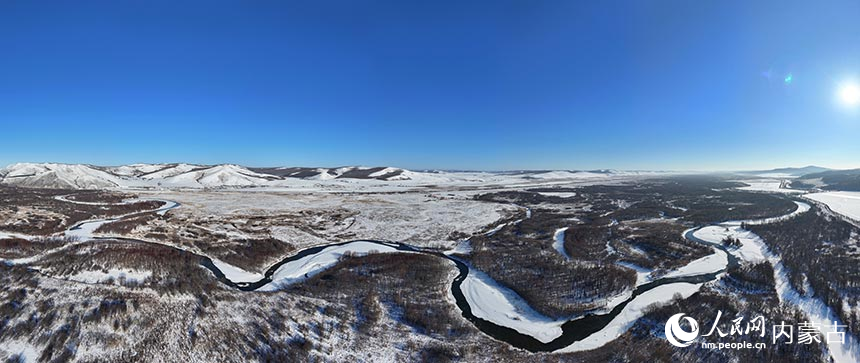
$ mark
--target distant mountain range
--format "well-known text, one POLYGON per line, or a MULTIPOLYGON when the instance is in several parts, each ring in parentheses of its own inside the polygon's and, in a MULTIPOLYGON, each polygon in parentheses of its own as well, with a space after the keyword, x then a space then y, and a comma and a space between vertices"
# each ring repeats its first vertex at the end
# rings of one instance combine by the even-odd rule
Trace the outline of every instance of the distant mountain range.
POLYGON ((181 163, 161 164, 134 164, 114 167, 82 164, 36 163, 16 163, 0 169, 0 184, 36 188, 88 189, 137 188, 203 189, 208 188, 271 187, 292 187, 313 186, 322 183, 327 184, 361 183, 372 185, 399 183, 420 185, 454 183, 506 183, 545 179, 595 179, 622 176, 656 174, 651 172, 628 172, 609 170, 587 171, 520 171, 511 173, 430 171, 415 171, 393 167, 364 167, 354 166, 333 168, 281 167, 250 168, 232 164, 202 165, 181 163))
POLYGON ((860 169, 853 169, 849 170, 831 170, 807 174, 803 175, 792 182, 792 187, 797 188, 817 188, 829 190, 856 191, 860 191, 860 169))
POLYGON ((792 167, 780 168, 768 170, 746 171, 739 172, 740 174, 779 178, 784 177, 798 177, 809 174, 823 172, 831 170, 827 168, 809 165, 811 166, 799 167, 792 167))
POLYGON ((829 190, 852 191, 860 191, 860 169, 837 170, 816 166, 808 166, 799 168, 781 168, 769 170, 751 171, 747 171, 739 172, 738 174, 760 177, 775 178, 783 178, 792 179, 790 184, 792 189, 816 189, 829 190))
POLYGON ((163 187, 168 188, 205 188, 266 186, 290 178, 312 180, 328 180, 340 178, 389 180, 399 180, 409 178, 405 170, 396 168, 371 168, 349 167, 328 169, 324 168, 248 168, 232 164, 210 165, 200 165, 180 163, 168 164, 136 164, 113 167, 109 167, 81 164, 31 163, 19 163, 10 165, 0 170, 0 183, 10 185, 43 188, 65 188, 82 189, 163 187))

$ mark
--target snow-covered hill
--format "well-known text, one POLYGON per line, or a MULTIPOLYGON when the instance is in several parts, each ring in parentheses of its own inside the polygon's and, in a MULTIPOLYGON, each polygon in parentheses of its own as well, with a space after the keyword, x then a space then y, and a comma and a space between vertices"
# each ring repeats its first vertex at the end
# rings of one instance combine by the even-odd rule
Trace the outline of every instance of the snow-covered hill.
MULTIPOLYGON (((242 187, 263 186, 268 185, 272 181, 282 179, 272 175, 257 173, 237 165, 225 164, 204 168, 197 168, 178 174, 162 178, 162 186, 169 186, 193 188, 242 187)), ((146 176, 151 177, 151 174, 146 176)))
POLYGON ((81 164, 27 163, 11 164, 0 171, 0 183, 24 187, 45 188, 94 189, 119 188, 145 188, 149 187, 180 188, 206 188, 267 186, 270 182, 282 179, 276 176, 254 172, 240 166, 227 164, 211 166, 184 164, 135 164, 116 167, 101 167, 81 164))
MULTIPOLYGON (((163 179, 172 177, 193 171, 194 170, 205 169, 207 166, 180 163, 178 164, 158 164, 159 168, 148 172, 141 173, 139 178, 150 180, 163 179)), ((143 167, 140 171, 151 170, 152 168, 143 167)))
POLYGON ((200 165, 180 163, 166 164, 136 164, 108 167, 79 164, 36 163, 17 163, 0 169, 0 184, 36 188, 95 189, 135 189, 139 188, 202 189, 260 187, 281 188, 309 188, 329 187, 334 189, 355 188, 373 188, 432 185, 451 185, 478 184, 493 185, 550 182, 561 180, 585 181, 636 175, 629 172, 611 171, 586 172, 580 171, 467 172, 443 171, 415 171, 392 167, 369 167, 353 166, 330 168, 287 167, 265 168, 248 168, 234 164, 200 165))
POLYGON ((344 166, 346 167, 328 168, 314 168, 292 167, 268 168, 252 168, 253 171, 282 177, 299 178, 311 180, 330 180, 342 178, 347 179, 371 179, 391 181, 392 180, 409 180, 401 175, 407 170, 391 167, 374 167, 352 166, 344 166))
POLYGON ((80 164, 28 163, 18 163, 7 166, 0 173, 3 184, 27 187, 46 188, 96 189, 121 187, 124 183, 119 176, 100 170, 94 166, 80 164))
POLYGON ((105 168, 105 170, 116 175, 123 176, 140 176, 144 174, 152 173, 170 166, 170 164, 132 164, 116 167, 109 167, 105 168))

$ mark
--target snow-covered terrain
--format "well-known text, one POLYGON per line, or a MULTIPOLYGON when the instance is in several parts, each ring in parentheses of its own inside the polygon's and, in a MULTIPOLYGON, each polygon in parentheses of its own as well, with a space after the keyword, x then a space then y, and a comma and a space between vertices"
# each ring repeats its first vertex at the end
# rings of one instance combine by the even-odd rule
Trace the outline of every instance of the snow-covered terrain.
MULTIPOLYGON (((209 257, 227 279, 240 284, 264 280, 262 271, 299 249, 329 244, 318 252, 281 264, 260 291, 273 291, 304 280, 336 265, 345 254, 393 253, 397 245, 362 241, 331 245, 357 238, 398 241, 421 247, 431 247, 454 258, 472 251, 467 236, 482 233, 492 234, 522 215, 540 217, 543 209, 535 206, 521 206, 511 203, 485 203, 474 196, 498 190, 531 188, 535 186, 563 186, 564 192, 540 192, 546 196, 573 197, 578 193, 568 191, 586 183, 605 183, 639 177, 621 172, 582 172, 560 171, 510 173, 454 172, 417 172, 396 168, 351 167, 294 171, 303 177, 284 176, 234 165, 203 166, 188 164, 138 164, 112 168, 33 164, 2 171, 2 184, 10 177, 16 182, 30 179, 44 185, 50 180, 75 188, 100 187, 99 183, 73 177, 79 172, 97 179, 105 175, 112 185, 106 188, 133 189, 144 198, 175 199, 188 206, 133 229, 126 237, 146 240, 149 231, 160 230, 187 236, 188 230, 203 231, 202 236, 231 240, 272 238, 290 247, 257 256, 259 265, 221 255, 215 250, 203 250, 190 243, 183 245, 156 237, 163 244, 209 257), (353 193, 362 189, 381 193, 353 193), (416 189, 402 192, 401 187, 416 189)), ((550 318, 533 309, 520 295, 473 268, 459 286, 474 316, 517 331, 547 344, 561 336, 565 319, 550 318)), ((631 300, 632 287, 606 300, 606 306, 588 312, 602 314, 625 301, 630 300, 605 328, 559 351, 572 352, 598 348, 624 334, 650 304, 668 302, 676 293, 685 298, 696 292, 703 284, 671 283, 643 292, 631 300)), ((746 262, 769 260, 777 265, 777 275, 784 272, 778 257, 770 254, 761 238, 741 228, 741 220, 697 229, 693 236, 718 244, 727 236, 741 240, 741 246, 728 252, 746 262)), ((144 281, 153 274, 145 269, 97 268, 55 276, 61 279, 100 285, 110 281, 144 281)), ((799 296, 787 283, 786 277, 776 276, 781 299, 800 307, 818 322, 834 317, 831 310, 813 297, 799 296)), ((671 278, 715 273, 727 267, 729 255, 716 247, 713 254, 695 260, 662 276, 671 278)), ((99 226, 112 220, 89 220, 64 235, 89 240, 99 226)), ((552 252, 570 260, 563 246, 566 229, 553 224, 552 252)), ((654 280, 652 271, 631 264, 618 264, 636 270, 636 287, 654 280)), ((747 223, 773 223, 810 210, 806 203, 797 203, 797 210, 785 216, 742 222, 747 223)), ((9 264, 29 264, 44 257, 45 251, 35 256, 5 261, 9 264)), ((100 205, 59 196, 55 200, 86 205, 100 205)), ((618 200, 617 208, 629 208, 635 201, 618 200)), ((842 362, 838 350, 833 353, 842 362)), ((759 188, 762 192, 773 186, 759 188)))
POLYGON ((547 196, 554 196, 562 198, 569 198, 573 197, 577 195, 577 193, 573 192, 540 192, 539 194, 547 196))
MULTIPOLYGON (((133 213, 122 215, 107 219, 97 219, 84 221, 64 232, 64 236, 83 240, 89 239, 94 237, 94 233, 100 226, 126 217, 131 215, 149 212, 155 212, 161 215, 172 209, 177 207, 178 203, 172 201, 168 201, 160 199, 145 199, 148 200, 159 201, 165 203, 160 207, 150 211, 133 212, 133 213)), ((60 199, 72 203, 82 203, 66 199, 60 199)), ((139 202, 144 200, 135 200, 139 202)))
POLYGON ((833 211, 856 221, 860 221, 860 192, 843 192, 827 192, 807 194, 803 196, 805 197, 825 204, 833 211))
POLYGON ((531 175, 530 178, 541 179, 571 179, 575 178, 580 179, 598 179, 605 178, 607 174, 588 172, 555 171, 548 171, 550 172, 545 172, 531 175))
POLYGON ((496 324, 514 329, 521 333, 531 336, 540 341, 546 343, 558 338, 562 333, 561 326, 566 320, 556 320, 541 314, 530 307, 519 295, 507 288, 500 285, 484 273, 470 268, 468 275, 462 283, 461 288, 472 311, 472 315, 496 324))
POLYGON ((714 253, 695 260, 684 266, 668 273, 664 277, 668 278, 692 276, 712 273, 717 272, 725 268, 728 262, 726 253, 719 249, 714 248, 714 253))
POLYGON ((737 174, 750 175, 769 178, 797 178, 809 174, 818 173, 830 170, 831 169, 812 165, 801 167, 787 167, 768 170, 748 171, 741 171, 737 174))
MULTIPOLYGON (((23 363, 37 362, 40 355, 39 350, 29 343, 18 340, 0 340, 0 353, 5 352, 8 354, 9 362, 25 362, 23 363), (10 358, 14 357, 18 357, 21 361, 15 361, 10 358)), ((0 358, 4 358, 3 354, 0 354, 0 358)))
POLYGON ((509 173, 433 171, 416 171, 390 167, 290 168, 249 168, 231 164, 212 165, 178 164, 135 164, 111 167, 105 167, 81 164, 31 163, 16 163, 0 169, 0 183, 27 187, 86 189, 169 189, 260 188, 298 190, 342 189, 347 188, 355 191, 364 188, 398 188, 437 185, 502 185, 554 183, 560 181, 605 181, 617 178, 645 177, 659 175, 659 173, 613 171, 590 172, 576 171, 549 171, 509 173))
POLYGON ((554 233, 553 240, 553 248, 557 251, 569 261, 570 257, 567 253, 564 247, 564 240, 565 232, 569 227, 558 228, 554 233))
POLYGON ((617 265, 627 268, 632 269, 636 274, 637 279, 636 282, 636 287, 640 286, 651 281, 652 281, 651 273, 654 271, 631 263, 625 262, 618 262, 617 265))
POLYGON ((860 343, 850 332, 846 332, 844 327, 835 327, 842 324, 834 311, 820 299, 813 296, 801 294, 791 286, 787 270, 779 257, 766 252, 771 263, 774 267, 774 274, 777 293, 781 301, 791 304, 797 307, 807 315, 810 321, 821 327, 821 334, 827 337, 829 333, 845 333, 845 343, 835 339, 823 339, 834 362, 839 363, 853 363, 860 362, 860 343))
MULTIPOLYGON (((754 263, 768 260, 774 268, 774 278, 776 282, 776 289, 781 301, 794 305, 806 314, 812 322, 819 324, 822 333, 833 332, 833 324, 839 321, 832 309, 821 300, 813 296, 800 294, 790 285, 788 273, 779 256, 772 253, 762 239, 757 235, 740 227, 740 221, 718 225, 704 227, 694 232, 694 236, 709 242, 719 243, 727 237, 739 239, 743 246, 729 251, 743 261, 754 263)), ((831 356, 835 362, 841 363, 856 362, 860 361, 860 344, 849 334, 845 334, 847 343, 823 341, 827 344, 831 356)), ((785 216, 745 222, 750 223, 770 223, 786 219, 811 210, 807 203, 795 202, 799 205, 797 210, 785 216)))
POLYGON ((740 247, 731 249, 731 253, 744 261, 757 262, 764 260, 764 256, 760 246, 764 244, 759 237, 753 233, 740 228, 740 225, 716 225, 704 227, 694 232, 693 236, 712 243, 719 244, 727 237, 740 240, 742 244, 740 247))
POLYGON ((646 309, 653 304, 663 303, 672 299, 674 296, 679 295, 683 298, 688 298, 699 290, 702 284, 679 283, 673 283, 656 287, 639 295, 625 306, 622 310, 606 327, 582 340, 574 343, 557 351, 559 353, 582 351, 594 349, 602 346, 616 339, 626 332, 635 322, 638 319, 643 316, 646 309))
POLYGON ((736 221, 727 222, 717 225, 706 226, 694 231, 693 236, 708 242, 716 244, 721 244, 724 239, 729 238, 736 239, 741 242, 741 246, 728 249, 731 253, 741 260, 751 262, 759 262, 765 260, 767 256, 767 247, 760 237, 749 231, 741 228, 741 224, 767 224, 782 221, 796 216, 802 213, 808 212, 811 208, 809 204, 801 202, 795 202, 797 209, 786 215, 775 217, 756 220, 736 221))
POLYGON ((267 184, 274 177, 263 174, 253 172, 239 165, 218 165, 208 168, 191 170, 186 172, 161 179, 162 186, 175 187, 196 188, 219 187, 245 187, 263 185, 267 184))
POLYGON ((213 258, 212 261, 215 266, 224 274, 227 279, 235 283, 246 283, 260 281, 265 277, 261 274, 247 271, 218 259, 213 258))
POLYGON ((806 191, 786 188, 791 183, 784 179, 762 179, 760 180, 743 180, 742 182, 749 185, 748 186, 737 188, 741 190, 752 191, 768 192, 791 193, 803 193, 806 191))
POLYGON ((64 277, 69 280, 86 283, 102 283, 108 281, 118 281, 122 280, 128 282, 142 282, 153 274, 151 271, 138 271, 127 269, 113 269, 113 268, 106 271, 97 270, 93 271, 83 271, 64 277))
POLYGON ((356 255, 362 255, 370 253, 376 253, 397 252, 396 248, 391 246, 367 241, 357 241, 341 245, 328 247, 321 252, 288 262, 278 268, 272 276, 272 282, 260 288, 259 291, 272 291, 277 290, 281 287, 287 285, 309 278, 335 265, 344 254, 349 253, 356 255))
POLYGON ((729 225, 739 225, 743 223, 753 225, 767 224, 774 223, 786 220, 794 217, 798 215, 806 212, 810 210, 811 206, 807 203, 795 201, 797 208, 790 213, 785 215, 768 218, 759 219, 742 221, 729 221, 722 224, 729 225))
MULTIPOLYGON (((214 192, 188 190, 184 191, 142 191, 137 193, 144 199, 166 199, 178 201, 183 207, 172 210, 171 214, 181 219, 198 220, 218 216, 223 219, 238 218, 249 215, 265 217, 275 217, 288 213, 302 213, 319 214, 321 218, 336 211, 348 216, 338 223, 320 225, 314 235, 301 225, 311 222, 307 220, 289 221, 278 219, 263 237, 271 236, 301 249, 329 243, 350 241, 359 236, 364 239, 397 241, 424 247, 432 246, 450 248, 457 242, 450 239, 451 233, 458 231, 470 234, 481 232, 498 221, 522 210, 511 204, 483 203, 476 201, 471 197, 474 193, 459 193, 452 197, 445 193, 446 198, 435 199, 430 203, 425 193, 409 193, 373 194, 281 192, 276 193, 240 191, 231 190, 214 192)), ((237 230, 227 223, 217 223, 212 226, 228 234, 237 230)), ((145 240, 146 229, 134 236, 145 240)))
POLYGON ((88 165, 78 164, 64 164, 46 163, 42 164, 28 163, 16 163, 8 166, 0 171, 3 184, 32 187, 49 188, 92 189, 114 188, 123 186, 124 182, 122 178, 88 165))
MULTIPOLYGON (((116 167, 109 167, 105 170, 116 175, 123 176, 141 176, 159 171, 173 166, 170 164, 130 164, 116 167)), ((188 165, 187 163, 182 165, 188 165)))

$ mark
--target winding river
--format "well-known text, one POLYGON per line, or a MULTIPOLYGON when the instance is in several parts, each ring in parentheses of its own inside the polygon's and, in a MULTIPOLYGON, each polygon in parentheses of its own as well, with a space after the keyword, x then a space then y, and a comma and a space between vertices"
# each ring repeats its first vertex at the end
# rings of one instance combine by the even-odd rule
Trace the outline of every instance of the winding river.
MULTIPOLYGON (((721 244, 699 238, 694 234, 703 227, 687 230, 683 236, 688 240, 707 245, 724 252, 727 258, 721 266, 706 273, 661 278, 636 286, 629 297, 617 303, 607 312, 601 314, 593 313, 565 321, 557 321, 560 332, 541 339, 508 326, 504 326, 476 316, 474 311, 485 307, 472 305, 480 302, 470 300, 464 292, 463 285, 470 273, 483 274, 454 256, 398 242, 371 240, 362 240, 329 244, 308 248, 282 260, 268 268, 261 279, 254 281, 235 281, 212 258, 166 244, 123 237, 93 236, 92 232, 102 224, 146 212, 138 212, 113 218, 85 221, 70 228, 65 235, 88 239, 117 240, 142 243, 154 243, 192 253, 200 258, 200 264, 212 272, 219 281, 231 287, 244 291, 276 291, 280 284, 289 284, 312 276, 334 266, 339 256, 348 251, 363 253, 379 253, 390 252, 421 253, 445 259, 453 263, 459 272, 451 284, 451 292, 462 315, 484 333, 496 339, 529 351, 564 352, 594 349, 620 336, 642 315, 642 308, 655 302, 669 301, 675 292, 682 292, 684 298, 696 293, 702 284, 718 279, 728 268, 739 263, 734 253, 721 244)), ((180 206, 177 202, 161 200, 165 205, 153 211, 163 213, 180 206)), ((803 211, 800 202, 797 210, 788 216, 749 222, 768 223, 786 218, 803 211)), ((28 263, 39 258, 36 256, 11 262, 28 263)), ((73 200, 61 199, 74 204, 73 200)))

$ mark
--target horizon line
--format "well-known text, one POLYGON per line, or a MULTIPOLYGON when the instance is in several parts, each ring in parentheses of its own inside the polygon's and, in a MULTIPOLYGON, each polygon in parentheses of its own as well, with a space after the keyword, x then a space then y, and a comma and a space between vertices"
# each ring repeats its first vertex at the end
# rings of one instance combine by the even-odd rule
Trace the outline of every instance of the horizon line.
POLYGON ((68 165, 82 165, 98 167, 116 167, 134 165, 172 165, 185 164, 201 166, 235 165, 247 168, 313 168, 332 169, 352 167, 357 168, 396 168, 406 170, 424 172, 442 171, 449 172, 481 172, 492 173, 515 172, 544 172, 555 171, 588 172, 622 171, 631 172, 652 172, 685 173, 703 174, 708 173, 727 173, 738 172, 742 173, 757 172, 765 172, 783 169, 821 168, 829 170, 840 171, 860 169, 860 167, 846 168, 836 168, 821 166, 817 164, 810 164, 802 166, 782 166, 758 169, 649 169, 637 168, 633 169, 617 168, 593 168, 587 169, 565 168, 546 168, 532 169, 522 168, 500 169, 424 168, 409 168, 391 165, 381 165, 373 166, 357 164, 343 164, 335 166, 310 166, 288 165, 253 165, 227 162, 219 163, 169 162, 137 162, 117 164, 101 164, 82 162, 73 163, 48 161, 44 162, 22 161, 7 164, 2 167, 4 169, 16 164, 45 164, 68 165))

